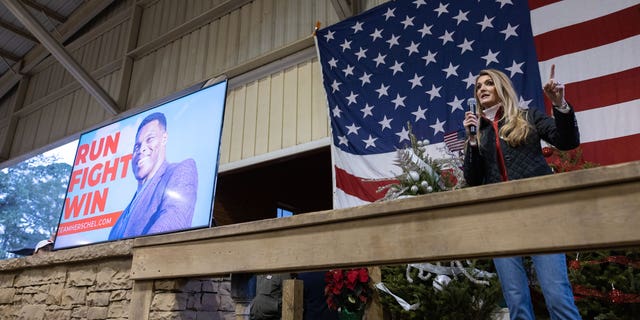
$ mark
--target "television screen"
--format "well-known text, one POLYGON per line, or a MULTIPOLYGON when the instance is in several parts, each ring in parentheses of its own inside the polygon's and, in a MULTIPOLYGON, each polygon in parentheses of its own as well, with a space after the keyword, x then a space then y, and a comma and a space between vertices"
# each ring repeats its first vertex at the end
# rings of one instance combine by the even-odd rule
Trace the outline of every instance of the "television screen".
POLYGON ((189 94, 81 135, 79 141, 58 227, 54 249, 66 248, 107 241, 207 227, 211 225, 213 200, 217 175, 219 151, 227 83, 222 81, 189 94))

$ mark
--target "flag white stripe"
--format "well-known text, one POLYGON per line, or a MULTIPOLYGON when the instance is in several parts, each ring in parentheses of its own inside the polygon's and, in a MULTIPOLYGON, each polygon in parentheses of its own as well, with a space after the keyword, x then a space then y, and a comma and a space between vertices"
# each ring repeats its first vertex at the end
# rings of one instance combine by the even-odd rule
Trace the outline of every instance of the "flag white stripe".
POLYGON ((342 190, 338 188, 336 188, 334 196, 334 208, 347 208, 352 207, 369 204, 370 202, 362 200, 354 196, 350 195, 346 193, 342 190))
MULTIPOLYGON (((402 172, 400 167, 394 164, 397 159, 397 153, 393 152, 369 155, 354 155, 336 148, 333 153, 335 160, 336 166, 346 171, 350 174, 365 179, 391 179, 402 172), (365 164, 372 164, 373 167, 364 165, 365 164), (363 157, 367 161, 362 161, 363 157)), ((427 154, 433 159, 441 159, 451 157, 446 153, 444 141, 440 143, 432 144, 427 146, 427 154)))
POLYGON ((581 138, 581 143, 617 138, 640 133, 640 99, 604 107, 575 113, 580 130, 581 138))
POLYGON ((556 79, 566 84, 587 80, 635 68, 640 66, 640 35, 635 36, 605 45, 539 62, 542 84, 549 80, 549 75, 551 64, 556 64, 556 79))
POLYGON ((533 35, 536 36, 550 31, 597 18, 638 4, 638 0, 615 0, 611 1, 593 0, 566 0, 535 9, 531 13, 531 20, 533 35))

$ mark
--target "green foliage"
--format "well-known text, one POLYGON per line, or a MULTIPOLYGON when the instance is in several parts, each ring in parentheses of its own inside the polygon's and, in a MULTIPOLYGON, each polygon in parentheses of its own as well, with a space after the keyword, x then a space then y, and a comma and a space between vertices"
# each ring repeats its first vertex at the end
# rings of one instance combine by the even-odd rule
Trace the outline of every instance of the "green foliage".
POLYGON ((418 141, 412 130, 411 124, 407 123, 409 134, 410 145, 402 149, 397 150, 397 158, 393 163, 403 171, 395 177, 398 182, 381 187, 377 191, 379 192, 386 191, 385 196, 378 201, 385 201, 395 199, 402 196, 410 196, 450 190, 461 188, 464 184, 463 174, 461 169, 462 163, 462 159, 451 154, 449 158, 443 159, 433 159, 427 154, 426 149, 429 144, 429 140, 418 141))
MULTIPOLYGON (((503 298, 497 276, 489 279, 489 286, 474 283, 461 274, 452 279, 440 292, 433 287, 434 276, 427 280, 423 280, 417 277, 418 271, 413 268, 411 276, 414 283, 409 283, 406 278, 406 265, 382 267, 382 282, 395 294, 401 297, 411 304, 421 303, 417 310, 406 311, 388 294, 380 292, 381 302, 385 311, 390 314, 392 319, 441 319, 445 320, 464 319, 474 320, 491 319, 492 314, 499 308, 498 302, 503 298)), ((492 262, 487 261, 476 261, 475 267, 486 271, 492 267, 492 262)))
POLYGON ((65 163, 55 163, 57 159, 40 155, 0 171, 0 260, 14 256, 6 251, 35 245, 38 241, 49 238, 55 231, 59 218, 71 169, 71 166, 65 163))
MULTIPOLYGON (((631 249, 627 250, 619 250, 588 252, 581 252, 577 254, 579 267, 573 262, 574 267, 569 269, 569 277, 573 286, 579 285, 594 290, 592 296, 573 293, 580 298, 575 302, 581 314, 584 319, 637 319, 640 314, 640 303, 632 303, 622 301, 615 303, 609 296, 614 288, 624 294, 634 296, 640 296, 640 249, 631 249), (607 262, 610 257, 625 257, 630 263, 607 262), (596 292, 600 293, 602 297, 595 297, 596 292)), ((576 254, 570 255, 570 257, 576 258, 576 254)))

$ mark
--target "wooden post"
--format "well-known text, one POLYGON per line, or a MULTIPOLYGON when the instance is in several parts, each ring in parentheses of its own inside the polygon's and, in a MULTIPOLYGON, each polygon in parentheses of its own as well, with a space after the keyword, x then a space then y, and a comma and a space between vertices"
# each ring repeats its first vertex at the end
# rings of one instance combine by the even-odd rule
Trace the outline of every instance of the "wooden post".
MULTIPOLYGON (((373 293, 372 294, 371 302, 365 310, 365 319, 383 319, 383 310, 382 306, 378 292, 375 288, 372 288, 373 293)), ((381 268, 378 266, 368 268, 370 280, 372 285, 378 283, 382 281, 381 268)))
POLYGON ((303 317, 303 281, 295 279, 288 279, 283 281, 282 309, 282 320, 301 320, 303 317))
POLYGON ((131 299, 129 315, 129 319, 136 319, 145 320, 149 319, 149 313, 152 300, 153 296, 153 290, 154 280, 135 280, 133 286, 133 291, 131 299))

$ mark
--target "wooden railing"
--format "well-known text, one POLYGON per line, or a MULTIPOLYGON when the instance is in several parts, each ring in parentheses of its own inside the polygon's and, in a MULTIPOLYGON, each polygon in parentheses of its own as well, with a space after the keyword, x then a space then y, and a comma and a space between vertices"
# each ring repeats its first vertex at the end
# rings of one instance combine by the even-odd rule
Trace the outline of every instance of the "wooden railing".
POLYGON ((640 245, 640 161, 623 164, 439 193, 345 209, 310 213, 283 219, 273 219, 167 235, 135 239, 131 277, 135 282, 131 305, 139 307, 135 319, 147 319, 141 307, 150 305, 150 283, 153 279, 223 275, 240 272, 262 273, 328 269, 338 267, 369 266, 426 261, 436 261, 480 257, 489 257, 640 245))

